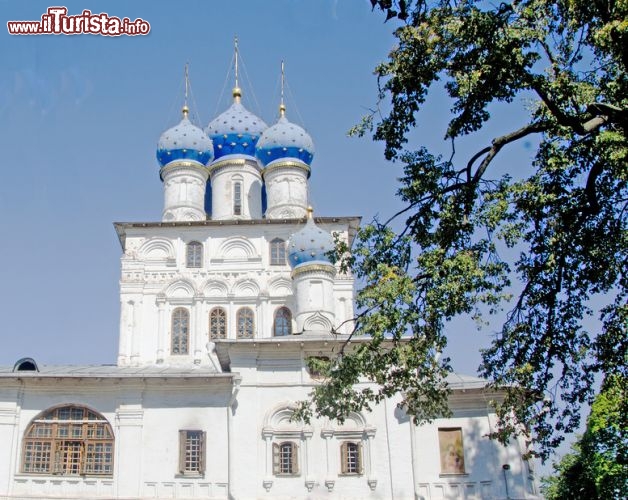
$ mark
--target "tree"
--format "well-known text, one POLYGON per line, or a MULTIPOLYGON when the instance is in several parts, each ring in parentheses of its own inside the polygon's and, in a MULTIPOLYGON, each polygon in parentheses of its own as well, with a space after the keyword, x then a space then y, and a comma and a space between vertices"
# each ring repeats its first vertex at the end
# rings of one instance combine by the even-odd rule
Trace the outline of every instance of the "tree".
POLYGON ((586 432, 572 447, 572 453, 567 454, 553 466, 555 475, 543 479, 544 496, 549 500, 588 498, 601 500, 622 497, 628 489, 628 388, 626 378, 614 374, 606 380, 599 395, 595 399, 588 418, 586 432))
POLYGON ((505 308, 507 314, 501 330, 483 352, 480 373, 507 394, 495 405, 502 424, 494 436, 505 442, 512 434, 524 431, 536 442, 532 452, 544 458, 579 424, 581 404, 592 401, 595 375, 626 374, 628 307, 627 241, 628 179, 626 136, 628 87, 627 64, 628 2, 595 0, 524 0, 498 3, 472 1, 370 0, 396 23, 397 45, 375 71, 380 87, 378 107, 350 132, 384 142, 386 159, 403 163, 404 172, 398 194, 406 206, 387 222, 375 221, 360 231, 351 254, 340 244, 336 255, 345 269, 351 269, 363 286, 356 298, 358 313, 352 338, 326 366, 328 381, 314 390, 312 406, 303 402, 297 416, 307 418, 313 414, 340 419, 349 412, 366 408, 384 398, 399 393, 402 407, 419 423, 447 413, 445 377, 450 370, 449 360, 440 356, 447 342, 442 328, 453 317, 472 314, 478 321, 505 308), (440 85, 453 101, 445 138, 451 149, 445 158, 408 138, 412 130, 420 125, 422 107, 440 85), (532 101, 526 123, 516 123, 467 158, 455 155, 456 140, 482 133, 494 102, 520 107, 519 98, 532 101), (534 137, 538 144, 529 177, 495 174, 504 146, 534 137), (587 329, 584 319, 597 315, 602 326, 587 329), (355 385, 363 377, 376 383, 376 388, 355 385))

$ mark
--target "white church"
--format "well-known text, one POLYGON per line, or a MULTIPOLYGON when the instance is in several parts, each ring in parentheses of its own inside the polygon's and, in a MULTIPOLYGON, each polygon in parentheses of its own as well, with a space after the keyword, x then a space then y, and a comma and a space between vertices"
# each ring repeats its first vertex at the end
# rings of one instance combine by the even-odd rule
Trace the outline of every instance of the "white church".
POLYGON ((202 129, 190 122, 187 104, 183 107, 181 121, 159 137, 157 155, 164 199, 160 222, 115 223, 121 247, 119 354, 115 365, 46 366, 31 358, 18 359, 14 366, 0 367, 0 499, 317 499, 539 499, 532 465, 524 459, 524 441, 514 440, 506 447, 486 437, 497 425, 488 401, 500 395, 486 390, 483 379, 458 375, 450 376, 452 416, 416 427, 392 399, 363 414, 351 414, 343 424, 320 419, 307 424, 290 420, 294 402, 305 399, 321 377, 308 369, 308 357, 331 357, 352 329, 354 280, 327 260, 335 237, 351 243, 361 219, 355 216, 314 217, 308 206, 308 183, 314 151, 312 139, 303 128, 288 121, 282 97, 279 120, 271 127, 244 107, 237 78, 231 106, 202 129))

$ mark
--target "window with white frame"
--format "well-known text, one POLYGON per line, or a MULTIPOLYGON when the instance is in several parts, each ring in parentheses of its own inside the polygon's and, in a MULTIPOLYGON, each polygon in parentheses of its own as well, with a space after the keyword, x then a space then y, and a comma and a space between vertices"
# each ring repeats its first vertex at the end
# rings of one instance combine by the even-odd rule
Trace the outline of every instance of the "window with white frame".
POLYGON ((85 407, 73 405, 65 405, 45 411, 31 422, 24 435, 22 459, 22 473, 66 475, 107 476, 113 475, 114 437, 111 426, 103 416, 85 407))
POLYGON ((206 451, 205 447, 206 437, 206 432, 199 430, 179 430, 179 472, 184 475, 202 475, 205 471, 205 461, 206 451))
POLYGON ((238 310, 236 315, 237 329, 237 338, 253 338, 254 334, 254 329, 255 323, 254 316, 254 312, 251 308, 243 307, 238 310))
POLYGON ((193 241, 188 243, 186 247, 186 267, 191 268, 198 268, 202 267, 203 258, 203 245, 197 241, 193 241))
POLYGON ((211 339, 223 339, 227 338, 227 324, 226 311, 220 307, 216 307, 211 310, 210 315, 210 323, 209 327, 211 339))
POLYGON ((190 319, 188 310, 180 307, 175 309, 172 313, 171 324, 171 354, 188 354, 189 344, 189 323, 190 319))
POLYGON ((295 442, 289 441, 282 442, 273 444, 273 474, 277 476, 281 476, 298 475, 299 471, 298 462, 298 446, 295 442))
POLYGON ((286 243, 283 239, 275 238, 270 243, 270 265, 286 265, 286 243))

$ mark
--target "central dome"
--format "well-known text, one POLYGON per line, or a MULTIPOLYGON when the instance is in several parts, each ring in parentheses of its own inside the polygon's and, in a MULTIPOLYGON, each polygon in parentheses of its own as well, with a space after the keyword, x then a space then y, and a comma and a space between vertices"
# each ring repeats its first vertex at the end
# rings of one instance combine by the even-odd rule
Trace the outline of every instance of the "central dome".
POLYGON ((246 109, 240 102, 240 89, 236 87, 233 92, 234 102, 229 108, 209 123, 205 130, 206 134, 212 139, 214 146, 214 154, 216 160, 228 155, 246 155, 254 157, 256 144, 262 133, 267 127, 267 123, 246 109))

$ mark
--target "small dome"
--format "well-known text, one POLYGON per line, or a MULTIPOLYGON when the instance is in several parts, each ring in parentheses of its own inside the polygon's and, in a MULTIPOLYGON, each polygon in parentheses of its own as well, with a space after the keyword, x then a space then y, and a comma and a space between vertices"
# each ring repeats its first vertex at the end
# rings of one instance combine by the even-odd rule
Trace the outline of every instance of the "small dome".
POLYGON ((224 156, 234 154, 242 154, 251 156, 255 156, 255 147, 263 131, 267 128, 267 124, 257 116, 250 112, 241 104, 239 95, 235 91, 240 89, 234 89, 235 101, 228 109, 209 123, 205 130, 206 134, 211 138, 214 144, 215 160, 224 156))
POLYGON ((314 153, 314 145, 312 140, 308 133, 301 127, 288 121, 282 112, 280 119, 263 133, 257 144, 256 155, 260 162, 265 166, 277 160, 284 159, 296 159, 310 166, 314 153))
POLYGON ((324 264, 330 264, 330 258, 326 255, 335 248, 335 244, 331 234, 317 227, 309 211, 308 218, 304 228, 303 228, 291 237, 288 244, 289 261, 290 267, 295 268, 304 264, 309 264, 317 262, 324 264))
POLYGON ((175 160, 185 159, 198 162, 203 165, 207 165, 212 159, 214 155, 214 151, 212 140, 204 133, 202 129, 192 124, 188 118, 188 112, 186 106, 183 111, 183 117, 180 123, 164 132, 158 141, 157 158, 160 165, 164 166, 175 160))

